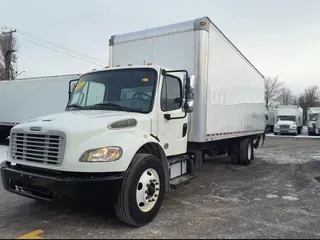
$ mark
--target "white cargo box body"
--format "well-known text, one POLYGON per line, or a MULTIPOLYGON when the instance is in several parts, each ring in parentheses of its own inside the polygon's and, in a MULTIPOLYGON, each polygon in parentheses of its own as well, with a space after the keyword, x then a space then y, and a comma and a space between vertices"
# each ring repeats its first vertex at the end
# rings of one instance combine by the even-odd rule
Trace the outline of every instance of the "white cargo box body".
POLYGON ((269 126, 273 126, 275 123, 275 118, 276 110, 274 109, 270 109, 266 111, 266 113, 268 117, 267 121, 266 122, 267 125, 269 126))
POLYGON ((298 117, 298 121, 297 124, 300 128, 303 124, 303 109, 301 107, 293 105, 288 105, 286 106, 278 106, 276 110, 276 116, 293 116, 298 117))
POLYGON ((137 65, 146 64, 150 62, 154 65, 159 65, 172 70, 179 69, 185 69, 192 75, 196 76, 194 111, 191 115, 191 127, 188 137, 189 142, 202 142, 263 133, 265 126, 264 78, 258 71, 208 18, 204 17, 198 19, 141 31, 112 36, 110 40, 109 58, 109 64, 114 67, 118 65, 125 66, 129 64, 137 65))
POLYGON ((60 112, 64 110, 68 102, 69 81, 79 79, 80 75, 76 74, 71 75, 43 77, 8 81, 0 81, 0 125, 5 126, 13 126, 27 120, 49 114, 60 112))

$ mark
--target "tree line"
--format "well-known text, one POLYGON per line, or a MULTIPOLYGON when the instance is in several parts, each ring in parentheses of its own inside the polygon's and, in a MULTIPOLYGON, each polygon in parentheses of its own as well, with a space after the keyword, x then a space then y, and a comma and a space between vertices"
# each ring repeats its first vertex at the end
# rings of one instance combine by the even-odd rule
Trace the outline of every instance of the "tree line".
POLYGON ((306 120, 307 112, 308 107, 320 107, 320 90, 318 85, 314 85, 308 86, 302 92, 297 94, 293 94, 292 90, 276 77, 273 78, 268 76, 265 80, 265 99, 266 109, 273 108, 280 105, 299 105, 304 111, 304 120, 306 120))

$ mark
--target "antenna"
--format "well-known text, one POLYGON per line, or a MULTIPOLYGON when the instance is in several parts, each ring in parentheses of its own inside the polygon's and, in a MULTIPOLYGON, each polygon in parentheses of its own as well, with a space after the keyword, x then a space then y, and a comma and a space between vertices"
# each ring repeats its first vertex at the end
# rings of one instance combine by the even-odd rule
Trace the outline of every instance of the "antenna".
MULTIPOLYGON (((145 39, 145 49, 144 58, 143 65, 147 64, 146 63, 146 59, 147 45, 147 39, 145 39)), ((147 22, 147 28, 145 29, 148 29, 148 19, 147 22)))

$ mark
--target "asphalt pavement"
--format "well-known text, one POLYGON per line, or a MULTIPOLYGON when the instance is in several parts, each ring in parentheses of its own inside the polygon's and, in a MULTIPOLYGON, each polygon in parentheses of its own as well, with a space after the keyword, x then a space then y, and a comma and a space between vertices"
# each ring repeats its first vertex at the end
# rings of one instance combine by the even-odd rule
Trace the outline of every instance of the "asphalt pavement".
MULTIPOLYGON (((186 238, 320 238, 320 183, 316 180, 320 175, 320 139, 287 138, 267 137, 264 146, 256 151, 254 163, 249 166, 240 166, 231 164, 229 159, 225 157, 207 158, 202 166, 198 170, 194 179, 190 183, 168 193, 160 212, 153 222, 143 228, 134 228, 126 226, 119 222, 108 203, 89 197, 80 201, 71 198, 52 203, 42 203, 6 192, 0 182, 0 238, 31 238, 35 236, 42 238, 186 238)), ((4 153, 5 146, 0 146, 0 160, 4 153)))

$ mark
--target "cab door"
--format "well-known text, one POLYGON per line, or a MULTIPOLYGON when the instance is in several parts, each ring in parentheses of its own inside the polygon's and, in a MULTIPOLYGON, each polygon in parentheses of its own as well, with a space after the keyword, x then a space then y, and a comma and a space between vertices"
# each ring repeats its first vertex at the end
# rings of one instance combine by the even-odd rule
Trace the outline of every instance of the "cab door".
POLYGON ((183 92, 184 85, 183 80, 185 75, 181 73, 171 73, 163 76, 162 81, 160 88, 161 89, 160 96, 160 108, 158 112, 158 137, 162 146, 165 151, 167 156, 170 156, 178 154, 185 153, 187 148, 187 138, 189 126, 188 125, 188 117, 183 108, 185 99, 184 98, 184 90, 183 92))

